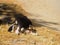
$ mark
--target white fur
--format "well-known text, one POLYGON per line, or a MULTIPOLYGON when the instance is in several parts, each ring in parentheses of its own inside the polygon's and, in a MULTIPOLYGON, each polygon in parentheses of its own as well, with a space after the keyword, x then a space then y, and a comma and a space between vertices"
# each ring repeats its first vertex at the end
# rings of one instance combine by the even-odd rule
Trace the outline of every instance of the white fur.
POLYGON ((19 24, 17 23, 19 22, 15 21, 16 24, 19 24))
POLYGON ((28 33, 31 31, 27 30, 24 32, 28 33))
POLYGON ((18 26, 15 32, 17 34, 19 34, 19 26, 18 26))
POLYGON ((23 29, 25 28, 21 28, 21 31, 25 30, 23 29))
POLYGON ((14 32, 14 26, 13 24, 12 31, 10 32, 14 32))

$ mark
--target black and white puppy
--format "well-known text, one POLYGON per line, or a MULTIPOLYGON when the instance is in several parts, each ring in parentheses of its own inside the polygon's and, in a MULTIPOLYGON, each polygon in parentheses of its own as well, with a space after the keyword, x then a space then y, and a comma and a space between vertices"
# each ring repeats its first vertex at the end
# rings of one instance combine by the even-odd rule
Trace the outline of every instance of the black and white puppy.
POLYGON ((15 19, 15 22, 13 23, 16 23, 10 26, 10 28, 8 30, 9 32, 13 30, 15 31, 16 34, 24 33, 28 31, 29 33, 31 30, 31 35, 33 31, 34 35, 36 33, 36 29, 35 31, 32 26, 32 22, 29 20, 31 19, 29 19, 25 16, 22 14, 16 14, 14 15, 15 19), (17 26, 15 30, 14 29, 14 25, 16 24, 17 26))
POLYGON ((28 29, 31 24, 32 26, 32 23, 27 17, 22 14, 18 14, 14 15, 14 16, 18 25, 16 32, 21 32, 24 33, 26 29, 28 29), (18 30, 19 31, 17 31, 17 30, 18 30))

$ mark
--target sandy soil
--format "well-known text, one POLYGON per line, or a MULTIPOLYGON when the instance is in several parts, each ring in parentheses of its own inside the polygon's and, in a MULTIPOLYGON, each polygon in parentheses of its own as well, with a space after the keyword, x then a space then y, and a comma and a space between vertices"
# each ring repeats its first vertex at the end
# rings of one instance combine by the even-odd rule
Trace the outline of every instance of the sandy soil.
MULTIPOLYGON (((34 36, 35 35, 27 34, 27 35, 24 35, 24 34, 18 35, 14 33, 9 33, 9 32, 7 32, 7 29, 8 29, 8 25, 2 25, 2 26, 0 26, 0 45, 60 45, 60 31, 57 31, 56 29, 59 29, 60 30, 60 24, 59 23, 56 23, 54 21, 58 21, 59 22, 59 20, 58 20, 60 18, 58 14, 58 17, 56 18, 57 14, 54 12, 54 10, 52 10, 53 8, 52 9, 50 8, 51 6, 50 5, 48 6, 49 7, 49 9, 45 10, 45 7, 44 7, 45 5, 40 5, 41 6, 42 6, 41 9, 39 8, 38 7, 40 3, 39 4, 37 4, 37 6, 35 6, 36 3, 34 3, 32 1, 33 5, 32 6, 31 5, 29 5, 30 3, 29 3, 30 1, 28 1, 28 4, 26 3, 26 1, 23 3, 26 6, 25 8, 26 8, 25 10, 28 12, 32 13, 32 15, 29 16, 27 15, 31 20, 33 21, 33 23, 35 22, 37 24, 37 23, 40 23, 38 24, 39 26, 34 27, 36 28, 38 35, 38 36, 34 36), (43 19, 39 19, 40 18, 40 14, 46 17, 43 17, 43 19), (51 27, 54 27, 54 29, 51 29, 51 27), (51 17, 51 18, 47 18, 47 17, 51 17), (51 22, 49 20, 53 21, 53 22, 51 22), (39 10, 36 12, 36 10, 39 10), (54 15, 52 14, 54 12, 54 15), (33 14, 33 13, 36 13, 36 14, 33 14), (43 20, 43 19, 46 19, 46 20, 43 20), (36 21, 33 21, 33 20, 36 20, 36 21), (26 8, 28 6, 28 8, 26 8), (31 6, 30 8, 29 6, 31 6), (33 8, 31 8, 33 6, 33 8), (28 9, 28 11, 26 9, 28 9), (41 12, 43 13, 41 14, 41 12), (52 20, 52 18, 54 19, 52 20), (46 20, 48 20, 47 22, 46 20), (56 14, 56 17, 55 14, 56 14), (32 11, 32 10, 34 10, 32 11), (46 12, 47 11, 47 13, 46 12), (50 11, 48 12, 48 11, 50 11), (48 14, 46 15, 46 14, 48 14), (50 16, 50 15, 52 15, 50 16), (39 17, 37 18, 37 17, 39 17), (42 21, 40 22, 40 21, 42 21), (41 24, 39 25, 39 24, 41 24), (40 26, 41 25, 41 27, 40 26), (52 26, 50 27, 50 26, 52 26), (26 4, 27 4, 27 5, 26 4), (35 7, 34 6, 35 6, 35 7), (35 10, 36 9, 36 10, 35 10), (39 9, 40 9, 40 10, 39 9), (50 9, 51 9, 51 10, 50 9), (52 13, 51 12, 52 12, 52 13), (38 14, 39 13, 39 14, 38 14), (30 16, 31 16, 31 17, 30 16), (53 17, 54 17, 54 18, 53 17), (59 18, 58 17, 59 17, 59 18), (32 20, 33 19, 33 20, 32 20)), ((6 1, 0 0, 0 2, 5 2, 5 3, 8 2, 8 3, 13 3, 13 2, 15 3, 14 0, 12 0, 11 1, 9 0, 9 2, 6 0, 6 1)), ((22 11, 24 14, 26 14, 26 12, 22 11)), ((43 3, 42 4, 45 3, 42 1, 43 3)), ((19 8, 17 8, 19 10, 19 8)), ((54 9, 56 9, 54 8, 54 9)), ((55 10, 55 11, 57 11, 55 10)), ((50 1, 49 2, 50 2, 50 1)), ((20 2, 19 2, 20 3, 20 2)), ((38 3, 38 2, 37 2, 38 3)), ((46 2, 45 2, 46 3, 46 2)), ((53 2, 52 2, 53 3, 53 2)), ((24 7, 24 6, 23 6, 24 7)), ((58 13, 59 14, 59 13, 58 13)))
POLYGON ((60 31, 53 30, 45 27, 35 27, 37 31, 38 35, 36 36, 29 34, 25 34, 27 35, 22 34, 18 35, 14 33, 11 33, 7 32, 8 26, 9 25, 2 25, 4 26, 0 26, 1 27, 0 30, 0 45, 60 45, 60 31), (2 29, 1 30, 1 28, 2 28, 2 29))

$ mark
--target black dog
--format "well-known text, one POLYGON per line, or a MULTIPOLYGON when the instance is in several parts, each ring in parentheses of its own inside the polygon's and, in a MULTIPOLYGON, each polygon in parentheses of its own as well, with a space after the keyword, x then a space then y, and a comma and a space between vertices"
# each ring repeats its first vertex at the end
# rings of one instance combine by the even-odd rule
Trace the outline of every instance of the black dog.
MULTIPOLYGON (((29 19, 25 16, 23 15, 25 14, 19 13, 18 14, 14 8, 13 9, 11 4, 10 6, 7 4, 0 4, 0 17, 3 16, 4 18, 3 17, 0 21, 0 24, 13 24, 9 27, 8 32, 11 32, 13 30, 16 30, 16 32, 21 32, 23 33, 27 30, 25 29, 30 29, 28 28, 32 27, 32 23, 30 19, 29 19), (14 27, 15 27, 17 28, 15 29, 14 27), (4 17, 4 16, 5 16, 6 17, 4 17), (13 18, 15 19, 12 19, 13 18), (15 25, 16 25, 17 26, 15 26, 15 25)), ((15 7, 14 5, 13 7, 15 7)))
POLYGON ((15 25, 17 25, 17 28, 15 32, 18 34, 20 32, 24 33, 31 25, 32 27, 32 22, 30 21, 31 20, 27 18, 27 17, 22 14, 15 14, 14 16, 15 20, 14 25, 10 26, 8 30, 10 33, 12 31, 12 27, 15 25))
POLYGON ((28 30, 29 26, 32 26, 32 22, 29 20, 31 19, 29 19, 25 16, 22 14, 15 14, 14 16, 15 20, 14 24, 15 22, 15 24, 11 26, 8 30, 8 31, 12 31, 12 27, 16 24, 17 26, 16 33, 20 32, 24 33, 26 30, 27 28, 28 30))

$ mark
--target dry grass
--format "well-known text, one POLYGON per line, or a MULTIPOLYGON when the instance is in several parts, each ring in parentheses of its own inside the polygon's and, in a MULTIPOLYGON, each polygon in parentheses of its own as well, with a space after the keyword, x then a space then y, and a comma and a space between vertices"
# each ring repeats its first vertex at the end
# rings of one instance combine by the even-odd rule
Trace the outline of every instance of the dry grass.
POLYGON ((38 34, 40 35, 36 36, 30 34, 24 35, 25 34, 18 35, 14 33, 11 33, 7 32, 8 26, 9 25, 4 25, 0 26, 0 45, 60 45, 60 31, 53 30, 45 27, 34 27, 38 30, 37 31, 38 34), (2 29, 1 30, 1 28, 2 28, 2 29))

